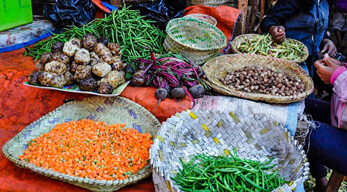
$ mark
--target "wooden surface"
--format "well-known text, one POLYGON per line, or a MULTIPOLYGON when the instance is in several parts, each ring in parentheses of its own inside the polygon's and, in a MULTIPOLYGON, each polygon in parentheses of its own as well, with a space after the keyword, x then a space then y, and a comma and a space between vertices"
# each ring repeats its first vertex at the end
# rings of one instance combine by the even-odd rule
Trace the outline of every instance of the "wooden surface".
POLYGON ((246 25, 247 13, 248 4, 248 0, 238 0, 238 9, 242 10, 241 11, 242 17, 241 24, 242 22, 241 29, 241 33, 244 34, 246 29, 246 25))
POLYGON ((337 192, 340 187, 342 182, 344 178, 344 175, 341 174, 335 171, 333 171, 330 177, 327 188, 326 192, 337 192))

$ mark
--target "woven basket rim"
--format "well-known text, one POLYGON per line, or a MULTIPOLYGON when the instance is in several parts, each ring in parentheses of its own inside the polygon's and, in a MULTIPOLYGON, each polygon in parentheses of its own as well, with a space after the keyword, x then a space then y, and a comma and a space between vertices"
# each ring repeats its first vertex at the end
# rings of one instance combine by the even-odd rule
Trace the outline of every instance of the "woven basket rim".
POLYGON ((207 16, 209 20, 212 20, 213 22, 212 26, 213 25, 216 26, 217 22, 217 21, 213 16, 205 14, 199 13, 194 13, 186 15, 182 18, 191 18, 201 20, 196 17, 202 16, 205 17, 203 16, 207 16))
MULTIPOLYGON (((230 46, 233 53, 242 53, 236 49, 237 45, 239 42, 243 42, 243 39, 247 37, 247 38, 251 38, 259 36, 262 36, 258 34, 244 34, 236 37, 231 41, 230 46)), ((301 63, 305 61, 308 58, 309 54, 308 48, 301 42, 297 40, 289 38, 286 38, 287 40, 297 42, 295 43, 301 44, 304 48, 304 52, 305 54, 300 59, 296 60, 289 60, 285 59, 285 60, 297 63, 301 63)), ((246 54, 250 54, 248 53, 243 53, 246 54)))
POLYGON ((112 98, 97 97, 87 97, 81 100, 76 100, 69 102, 63 104, 52 111, 42 116, 38 119, 27 126, 8 141, 4 145, 2 148, 2 152, 7 159, 12 162, 17 166, 23 168, 31 170, 39 174, 45 175, 47 177, 61 180, 62 181, 70 183, 87 184, 95 186, 100 186, 113 188, 117 186, 122 187, 136 182, 144 178, 150 176, 151 172, 150 164, 146 166, 140 170, 135 174, 126 179, 122 180, 102 180, 92 179, 81 177, 72 176, 55 171, 47 169, 42 168, 30 163, 25 162, 20 160, 16 157, 12 156, 8 151, 12 144, 16 142, 15 139, 19 138, 33 125, 39 122, 48 118, 52 115, 59 111, 63 110, 65 106, 74 105, 81 102, 90 102, 96 99, 118 99, 129 104, 134 106, 140 110, 145 115, 152 119, 153 124, 160 129, 161 124, 155 116, 140 105, 126 98, 120 97, 120 96, 112 98))
MULTIPOLYGON (((298 185, 297 181, 303 180, 304 181, 308 178, 309 172, 309 167, 308 169, 309 164, 306 153, 304 153, 303 149, 303 145, 300 144, 289 131, 282 122, 277 125, 282 129, 280 129, 281 133, 286 135, 287 141, 291 145, 293 145, 295 149, 301 152, 300 154, 302 157, 304 163, 300 165, 304 169, 302 173, 299 178, 294 181, 289 186, 294 188, 298 185)), ((160 169, 160 167, 154 165, 155 158, 151 158, 151 163, 153 171, 153 172, 157 173, 162 177, 163 177, 166 182, 162 184, 167 187, 170 188, 174 186, 170 185, 171 178, 165 176, 165 175, 170 172, 164 172, 164 171, 160 169)), ((216 110, 199 110, 189 109, 184 112, 196 114, 199 112, 208 114, 210 111, 219 112, 224 112, 220 110, 214 111, 216 110)), ((176 119, 174 120, 178 122, 177 118, 180 118, 180 115, 182 112, 181 113, 177 113, 166 120, 162 125, 163 126, 165 122, 167 122, 171 119, 176 119)), ((279 187, 282 187, 289 184, 283 184, 283 185, 279 187)), ((161 139, 155 138, 156 139, 160 140, 161 139)), ((178 190, 179 192, 183 190, 178 190)), ((159 134, 157 135, 161 137, 159 134)))
MULTIPOLYGON (((246 92, 238 91, 234 89, 228 88, 218 80, 218 84, 211 82, 210 75, 206 73, 208 79, 203 81, 206 83, 218 92, 231 96, 241 97, 247 99, 258 101, 264 101, 270 103, 291 103, 300 101, 304 99, 312 93, 314 89, 313 81, 305 71, 304 69, 300 67, 297 63, 291 62, 287 60, 266 56, 258 55, 245 54, 239 53, 241 54, 229 54, 220 56, 212 59, 205 63, 203 66, 204 71, 208 71, 205 69, 212 63, 223 58, 227 57, 231 57, 236 59, 241 58, 247 58, 252 59, 256 58, 258 59, 271 61, 270 60, 280 63, 285 63, 282 65, 287 65, 291 66, 297 70, 295 74, 299 74, 303 75, 305 79, 300 79, 307 81, 309 85, 304 92, 298 95, 286 96, 276 96, 267 94, 255 93, 250 93, 246 92)), ((233 64, 235 66, 235 60, 233 64)))
POLYGON ((174 42, 188 49, 198 51, 212 51, 219 50, 226 46, 227 42, 226 43, 226 38, 224 34, 220 29, 213 25, 193 18, 182 17, 184 18, 179 18, 170 20, 166 27, 166 29, 167 37, 168 37, 174 42), (221 45, 217 47, 204 48, 200 48, 192 47, 179 41, 178 41, 173 37, 172 36, 170 32, 171 27, 173 24, 178 22, 180 21, 183 20, 188 23, 189 22, 196 22, 198 23, 200 27, 206 26, 213 29, 214 30, 222 37, 223 37, 223 42, 219 44, 221 45))

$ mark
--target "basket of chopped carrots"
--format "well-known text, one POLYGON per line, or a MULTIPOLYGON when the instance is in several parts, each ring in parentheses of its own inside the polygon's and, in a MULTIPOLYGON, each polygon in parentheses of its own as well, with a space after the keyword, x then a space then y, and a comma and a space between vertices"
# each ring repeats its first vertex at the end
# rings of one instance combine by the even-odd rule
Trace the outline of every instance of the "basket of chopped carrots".
POLYGON ((160 126, 159 121, 149 112, 139 105, 127 99, 121 97, 111 98, 92 97, 79 101, 75 101, 69 102, 59 107, 52 112, 42 117, 24 129, 4 145, 2 150, 6 158, 13 162, 19 167, 28 169, 51 178, 57 179, 94 191, 114 191, 147 177, 151 174, 151 169, 148 163, 149 159, 149 149, 153 143, 152 138, 157 132, 160 126))

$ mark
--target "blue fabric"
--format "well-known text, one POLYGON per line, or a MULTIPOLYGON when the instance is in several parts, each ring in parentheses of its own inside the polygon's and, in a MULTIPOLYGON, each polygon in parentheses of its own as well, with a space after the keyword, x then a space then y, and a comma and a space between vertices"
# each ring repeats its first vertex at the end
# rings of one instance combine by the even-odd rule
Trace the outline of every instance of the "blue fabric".
POLYGON ((111 11, 113 10, 117 10, 118 8, 118 7, 111 5, 102 1, 101 0, 102 5, 103 5, 108 9, 111 11))
POLYGON ((42 40, 52 35, 52 33, 50 32, 48 33, 47 33, 36 38, 24 43, 14 45, 2 48, 0 48, 0 53, 5 52, 16 50, 22 48, 26 46, 29 46, 36 43, 37 42, 42 40))

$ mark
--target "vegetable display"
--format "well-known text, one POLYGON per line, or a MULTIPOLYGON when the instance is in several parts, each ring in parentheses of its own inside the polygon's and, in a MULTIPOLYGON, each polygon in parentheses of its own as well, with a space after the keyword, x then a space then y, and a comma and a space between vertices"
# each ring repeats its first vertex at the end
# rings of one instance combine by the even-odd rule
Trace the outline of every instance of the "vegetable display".
POLYGON ((239 191, 252 192, 271 191, 288 182, 282 177, 279 177, 278 172, 273 170, 276 165, 272 163, 273 158, 266 162, 255 161, 241 158, 236 155, 232 156, 210 156, 203 154, 198 154, 186 163, 182 162, 183 168, 175 176, 171 178, 180 189, 180 190, 189 192, 196 191, 239 191))
POLYGON ((124 6, 123 8, 112 12, 112 14, 107 17, 93 21, 81 27, 72 26, 66 29, 66 31, 60 34, 55 34, 50 38, 39 42, 32 47, 34 48, 27 48, 25 55, 31 56, 36 60, 40 58, 42 54, 50 51, 56 49, 54 45, 58 42, 59 44, 64 43, 73 38, 82 39, 85 34, 92 34, 97 38, 99 42, 107 44, 107 42, 118 43, 121 47, 123 55, 122 59, 126 63, 130 63, 139 57, 146 57, 150 55, 150 51, 144 48, 150 47, 155 53, 163 53, 163 43, 165 35, 162 31, 152 25, 153 21, 143 19, 146 16, 141 16, 138 10, 131 10, 124 6))
MULTIPOLYGON (((203 97, 205 93, 205 89, 200 83, 200 79, 203 74, 202 68, 194 65, 186 59, 180 55, 174 54, 159 55, 156 59, 155 54, 151 53, 151 59, 149 60, 139 58, 135 61, 138 71, 134 73, 131 81, 131 85, 136 86, 152 86, 158 88, 155 94, 156 98, 160 101, 164 99, 168 96, 172 96, 175 100, 182 100, 187 94, 194 102, 194 98, 199 98, 203 97)), ((132 68, 126 68, 126 73, 130 76, 134 72, 132 68)))
POLYGON ((19 156, 19 159, 33 164, 42 168, 49 169, 73 176, 86 177, 91 179, 108 180, 123 180, 145 167, 148 163, 149 155, 149 149, 152 143, 151 139, 151 135, 147 133, 141 134, 136 129, 124 128, 125 124, 119 124, 107 125, 102 122, 96 122, 92 120, 82 120, 78 121, 73 121, 56 125, 50 132, 44 134, 29 142, 28 147, 24 152, 24 154, 19 156))
POLYGON ((289 60, 298 60, 303 57, 304 54, 305 56, 305 46, 295 41, 291 41, 286 39, 283 43, 278 43, 274 42, 270 34, 266 34, 268 35, 259 35, 251 39, 246 37, 246 40, 240 43, 236 46, 236 49, 242 53, 258 54, 278 58, 289 60))
POLYGON ((239 69, 232 72, 227 72, 226 77, 219 79, 222 83, 229 86, 229 87, 238 91, 242 91, 246 92, 253 93, 269 94, 279 96, 287 96, 296 95, 305 92, 305 86, 300 79, 292 75, 287 74, 280 72, 274 71, 268 68, 255 66, 248 66, 239 69))
POLYGON ((34 85, 40 85, 61 88, 64 86, 73 85, 77 82, 80 90, 93 92, 94 91, 103 94, 112 94, 114 89, 125 82, 124 65, 121 60, 121 51, 119 46, 114 43, 108 43, 107 46, 101 43, 97 43, 96 38, 90 34, 85 34, 82 40, 75 38, 73 38, 62 45, 56 42, 56 43, 52 45, 52 53, 47 53, 43 54, 40 60, 36 64, 37 71, 35 71, 28 77, 28 83, 34 85))

